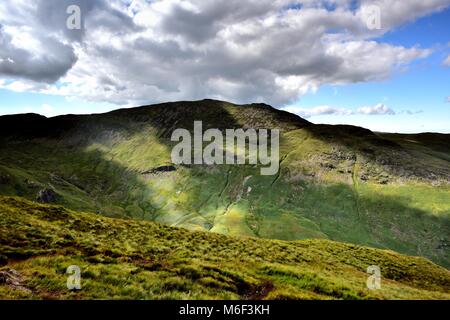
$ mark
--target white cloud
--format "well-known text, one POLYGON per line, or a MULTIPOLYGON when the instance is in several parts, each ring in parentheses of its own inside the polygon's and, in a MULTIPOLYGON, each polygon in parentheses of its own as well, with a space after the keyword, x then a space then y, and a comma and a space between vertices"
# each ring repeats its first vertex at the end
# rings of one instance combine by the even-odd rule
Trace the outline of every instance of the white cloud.
POLYGON ((305 108, 293 106, 284 107, 282 110, 293 113, 305 118, 308 118, 316 116, 328 115, 347 116, 360 114, 361 115, 394 115, 399 114, 413 115, 423 113, 422 110, 415 111, 409 110, 403 110, 397 113, 393 110, 384 104, 380 104, 382 103, 372 106, 367 106, 361 107, 354 111, 349 108, 341 108, 329 106, 319 106, 311 108, 305 108))
POLYGON ((378 105, 362 107, 358 109, 358 113, 366 115, 395 115, 396 113, 391 109, 385 105, 383 104, 376 104, 378 105))
MULTIPOLYGON (((104 101, 121 105, 132 105, 172 100, 195 99, 207 97, 242 102, 262 101, 276 105, 287 105, 305 93, 313 92, 325 84, 342 84, 387 79, 394 71, 430 54, 430 49, 410 48, 374 41, 377 37, 397 26, 438 10, 449 4, 450 0, 376 0, 382 12, 382 30, 369 30, 361 16, 361 10, 352 8, 353 1, 269 0, 218 0, 214 1, 194 0, 111 0, 39 0, 33 1, 17 0, 0 2, 0 43, 0 78, 7 79, 0 87, 21 91, 34 91, 83 98, 90 101, 104 101), (84 30, 67 30, 65 8, 70 4, 78 4, 82 10, 84 30), (301 3, 301 10, 287 10, 289 5, 301 3), (14 60, 14 66, 7 58, 14 60), (31 39, 19 41, 13 39, 31 39)), ((374 1, 361 0, 364 5, 374 1)))
POLYGON ((450 55, 447 56, 447 57, 443 62, 444 65, 450 67, 450 55))
POLYGON ((403 110, 397 113, 398 114, 415 115, 424 113, 424 111, 422 110, 403 110))
POLYGON ((413 21, 419 17, 431 14, 431 13, 445 9, 449 4, 449 0, 410 0, 406 1, 388 0, 361 0, 362 5, 375 5, 380 8, 381 16, 382 31, 384 32, 388 31, 394 27, 398 26, 407 22, 413 21))
POLYGON ((283 108, 284 111, 290 112, 298 115, 304 118, 309 118, 314 116, 327 115, 351 115, 355 113, 352 110, 343 108, 339 108, 328 106, 320 106, 312 108, 300 108, 291 106, 289 107, 283 108))

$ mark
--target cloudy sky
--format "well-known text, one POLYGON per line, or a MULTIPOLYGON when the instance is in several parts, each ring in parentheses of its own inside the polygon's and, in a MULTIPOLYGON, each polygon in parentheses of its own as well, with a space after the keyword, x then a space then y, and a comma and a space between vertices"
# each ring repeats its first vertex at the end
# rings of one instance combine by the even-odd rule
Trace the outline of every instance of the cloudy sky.
POLYGON ((399 132, 450 132, 450 0, 295 0, 10 0, 1 0, 0 5, 0 114, 34 112, 49 116, 71 113, 96 113, 114 109, 166 101, 212 98, 238 103, 264 102, 300 115, 316 123, 345 123, 363 126, 373 130, 399 132), (79 7, 81 26, 77 28, 77 11, 75 6, 79 7))

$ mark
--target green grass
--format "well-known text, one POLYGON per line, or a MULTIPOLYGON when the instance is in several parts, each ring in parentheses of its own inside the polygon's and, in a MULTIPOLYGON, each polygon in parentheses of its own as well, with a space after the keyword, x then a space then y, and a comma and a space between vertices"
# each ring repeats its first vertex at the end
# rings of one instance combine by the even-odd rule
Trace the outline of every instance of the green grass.
POLYGON ((59 206, 40 205, 20 198, 0 197, 0 248, 2 265, 0 271, 15 270, 20 273, 20 288, 0 283, 0 299, 353 299, 450 299, 450 272, 423 258, 403 256, 392 251, 375 249, 325 240, 284 241, 259 239, 248 237, 232 237, 206 232, 194 232, 150 222, 106 218, 93 214, 75 212, 59 206), (66 287, 66 268, 74 264, 81 268, 82 290, 70 292, 66 287), (382 275, 381 290, 366 289, 367 268, 370 264, 380 266, 382 275))
POLYGON ((424 256, 445 267, 450 267, 450 151, 448 147, 448 135, 404 135, 376 134, 358 127, 313 125, 299 118, 262 105, 237 106, 229 103, 207 100, 196 102, 182 102, 116 111, 108 114, 85 116, 68 116, 32 122, 26 126, 22 124, 23 117, 0 117, 0 177, 10 177, 0 182, 0 195, 20 196, 34 201, 39 190, 45 187, 53 188, 58 195, 56 203, 74 210, 91 212, 110 217, 154 221, 168 225, 238 236, 251 236, 279 240, 326 239, 394 250, 406 254, 424 256), (278 176, 261 176, 259 168, 251 166, 178 166, 176 171, 154 174, 151 169, 170 164, 170 134, 176 128, 192 128, 194 120, 202 120, 205 128, 277 128, 281 129, 281 170, 278 176))

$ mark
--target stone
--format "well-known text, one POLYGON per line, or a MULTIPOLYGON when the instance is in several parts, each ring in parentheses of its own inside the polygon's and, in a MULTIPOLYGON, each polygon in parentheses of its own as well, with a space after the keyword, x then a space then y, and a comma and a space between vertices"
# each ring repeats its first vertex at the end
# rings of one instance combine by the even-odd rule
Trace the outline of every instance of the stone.
POLYGON ((50 188, 46 188, 39 191, 37 196, 36 201, 43 203, 52 203, 56 202, 57 198, 57 193, 52 189, 50 188))

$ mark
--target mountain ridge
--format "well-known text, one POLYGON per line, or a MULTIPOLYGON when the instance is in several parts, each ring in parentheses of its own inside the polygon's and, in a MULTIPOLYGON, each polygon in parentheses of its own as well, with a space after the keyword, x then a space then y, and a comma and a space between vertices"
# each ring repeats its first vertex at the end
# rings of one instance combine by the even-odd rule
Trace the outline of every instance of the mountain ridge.
POLYGON ((347 126, 315 125, 297 116, 265 105, 255 104, 240 106, 221 101, 202 100, 191 102, 179 102, 119 110, 103 114, 49 118, 34 126, 22 126, 8 118, 0 118, 0 194, 24 197, 31 200, 49 199, 53 202, 75 210, 93 212, 114 217, 150 220, 195 230, 208 230, 229 235, 241 235, 290 240, 321 238, 391 249, 407 254, 422 255, 445 266, 449 266, 450 202, 450 151, 446 146, 445 135, 398 136, 394 134, 378 134, 363 128, 347 126), (192 130, 194 120, 202 120, 205 128, 231 129, 236 128, 276 128, 281 130, 280 170, 277 176, 261 177, 257 166, 175 166, 173 171, 157 170, 172 165, 170 153, 174 143, 169 140, 175 128, 192 130))

